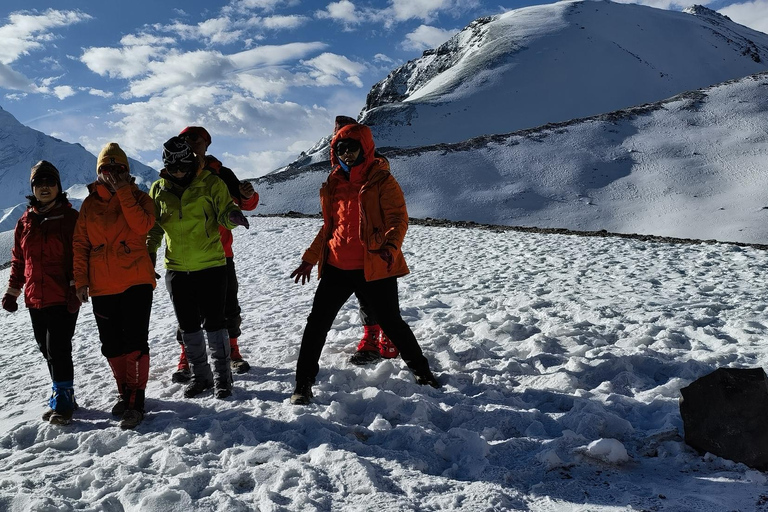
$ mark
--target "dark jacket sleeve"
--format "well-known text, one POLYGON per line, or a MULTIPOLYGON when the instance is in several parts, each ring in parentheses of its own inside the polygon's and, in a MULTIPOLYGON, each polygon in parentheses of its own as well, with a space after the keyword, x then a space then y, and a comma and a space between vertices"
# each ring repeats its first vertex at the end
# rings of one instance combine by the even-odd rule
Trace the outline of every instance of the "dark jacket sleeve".
POLYGON ((9 287, 21 290, 25 282, 25 259, 22 250, 21 241, 24 216, 17 222, 14 233, 14 243, 11 255, 11 269, 9 283, 9 287))

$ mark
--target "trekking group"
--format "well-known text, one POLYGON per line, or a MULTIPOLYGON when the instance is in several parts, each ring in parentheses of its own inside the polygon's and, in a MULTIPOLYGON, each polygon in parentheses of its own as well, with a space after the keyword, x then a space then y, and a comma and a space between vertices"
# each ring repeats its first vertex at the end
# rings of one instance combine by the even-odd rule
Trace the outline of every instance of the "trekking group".
MULTIPOLYGON (((117 386, 118 399, 111 409, 123 428, 135 428, 143 420, 150 362, 149 331, 153 293, 159 276, 155 271, 158 248, 164 243, 165 280, 176 318, 180 357, 171 381, 187 383, 183 396, 190 399, 211 390, 220 400, 232 396, 233 373, 245 373, 251 368, 240 352, 241 318, 231 229, 250 226, 242 211, 255 210, 260 198, 249 182, 240 180, 207 151, 213 139, 205 128, 190 125, 163 144, 163 168, 147 194, 134 183, 126 153, 115 143, 106 144, 97 157, 96 179, 91 185, 78 213, 72 206, 62 188, 59 170, 49 161, 40 161, 31 168, 29 206, 16 225, 8 289, 2 298, 2 308, 15 313, 22 290, 38 347, 47 363, 53 388, 43 420, 60 426, 70 423, 77 408, 72 347, 80 305, 90 299, 102 349, 117 386)), ((292 405, 309 404, 325 339, 339 310, 353 293, 358 299, 365 333, 349 362, 361 365, 400 355, 419 384, 440 387, 411 329, 400 315, 397 279, 409 272, 401 249, 409 220, 402 191, 390 171, 387 159, 377 152, 370 129, 349 117, 338 116, 330 149, 332 170, 320 191, 323 224, 290 278, 307 283, 316 264, 319 281, 301 341, 292 405)))

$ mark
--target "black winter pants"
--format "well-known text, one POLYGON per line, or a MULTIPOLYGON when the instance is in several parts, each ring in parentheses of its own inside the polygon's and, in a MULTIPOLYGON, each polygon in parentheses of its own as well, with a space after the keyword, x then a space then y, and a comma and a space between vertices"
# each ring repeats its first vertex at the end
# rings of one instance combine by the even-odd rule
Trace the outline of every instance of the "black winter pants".
POLYGON ((241 308, 239 304, 238 297, 239 284, 237 279, 234 258, 227 257, 227 268, 225 312, 226 326, 230 338, 238 338, 241 333, 240 326, 242 321, 241 314, 241 308))
POLYGON ((72 344, 78 313, 69 313, 66 306, 52 306, 39 309, 31 308, 29 309, 34 335, 40 351, 47 362, 50 375, 53 382, 62 382, 73 381, 74 375, 72 357, 72 344))
POLYGON ((327 264, 323 267, 322 277, 316 291, 311 311, 303 334, 297 366, 296 383, 314 383, 319 370, 318 362, 329 331, 338 312, 353 293, 364 300, 376 318, 383 331, 399 350, 404 361, 415 374, 425 374, 429 370, 428 363, 411 329, 402 318, 400 312, 396 277, 367 282, 363 270, 342 270, 327 264))
POLYGON ((102 354, 107 358, 113 358, 139 350, 143 354, 149 354, 148 334, 153 295, 153 287, 149 284, 132 286, 120 294, 97 296, 92 297, 93 311, 99 332, 102 354))
POLYGON ((220 266, 197 271, 189 272, 170 270, 166 272, 166 286, 169 291, 180 330, 184 333, 194 333, 200 331, 201 327, 208 332, 214 332, 226 328, 225 309, 225 304, 227 289, 227 266, 220 266))
POLYGON ((368 326, 377 325, 378 322, 370 307, 365 300, 356 294, 359 304, 359 314, 361 321, 364 326, 368 326))

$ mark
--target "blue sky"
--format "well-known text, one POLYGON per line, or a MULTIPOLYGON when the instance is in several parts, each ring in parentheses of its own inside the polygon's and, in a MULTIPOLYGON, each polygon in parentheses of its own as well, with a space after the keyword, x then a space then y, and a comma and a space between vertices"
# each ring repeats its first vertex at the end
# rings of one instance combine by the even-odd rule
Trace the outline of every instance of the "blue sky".
MULTIPOLYGON (((121 2, 82 0, 43 3, 13 0, 4 0, 0 9, 0 105, 25 124, 66 141, 79 143, 96 154, 105 142, 116 141, 133 157, 158 168, 161 143, 188 124, 205 125, 214 139, 209 151, 244 177, 263 175, 289 160, 331 131, 335 114, 358 116, 370 87, 396 67, 419 56, 424 49, 436 47, 476 18, 543 2, 464 0, 399 0, 355 1, 242 0, 174 3, 140 0, 121 2)), ((768 0, 735 4, 720 0, 707 5, 752 28, 768 32, 768 0)), ((688 5, 666 0, 641 2, 658 8, 679 9, 688 5)))

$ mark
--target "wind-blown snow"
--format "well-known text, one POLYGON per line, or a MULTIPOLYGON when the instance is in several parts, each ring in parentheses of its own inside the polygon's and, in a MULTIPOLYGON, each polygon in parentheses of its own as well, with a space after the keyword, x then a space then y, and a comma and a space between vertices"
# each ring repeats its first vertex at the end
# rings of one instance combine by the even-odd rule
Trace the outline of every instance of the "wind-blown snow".
POLYGON ((544 511, 687 510, 757 510, 765 503, 766 479, 761 473, 713 456, 701 456, 683 444, 678 402, 680 388, 718 367, 766 367, 765 276, 768 266, 764 251, 721 244, 677 245, 631 240, 412 226, 403 247, 413 274, 399 280, 401 308, 444 386, 439 390, 416 385, 400 358, 361 369, 346 362, 362 332, 354 300, 337 317, 324 350, 313 404, 303 408, 289 405, 299 343, 317 280, 303 287, 288 278, 319 226, 318 219, 252 218, 252 229, 234 233, 244 323, 241 347, 254 369, 237 377, 232 399, 183 399, 182 386, 169 382, 177 354, 173 311, 162 282, 155 292, 150 341, 152 359, 145 421, 134 431, 121 431, 108 412, 115 397, 110 372, 102 355, 90 304, 81 311, 74 344, 77 394, 81 406, 72 425, 58 428, 39 421, 49 389, 47 371, 34 343, 28 313, 0 311, 3 377, 0 381, 0 510, 120 510, 145 512, 179 510, 521 510, 544 511))

